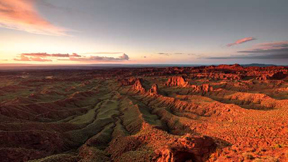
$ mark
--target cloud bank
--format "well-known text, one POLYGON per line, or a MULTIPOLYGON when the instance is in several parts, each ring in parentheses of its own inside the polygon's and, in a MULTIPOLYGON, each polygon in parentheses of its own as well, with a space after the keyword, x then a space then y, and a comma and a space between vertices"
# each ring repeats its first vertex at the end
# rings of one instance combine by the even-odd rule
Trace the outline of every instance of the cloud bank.
POLYGON ((75 58, 71 58, 68 60, 72 61, 76 61, 89 62, 93 61, 102 62, 107 62, 120 61, 124 61, 129 60, 129 56, 128 55, 124 53, 125 54, 123 54, 118 57, 114 57, 100 56, 93 56, 85 57, 75 58))
POLYGON ((51 62, 53 61, 52 58, 63 58, 67 57, 68 58, 80 57, 82 56, 75 53, 71 54, 59 54, 61 53, 56 54, 40 53, 24 53, 22 54, 16 58, 13 59, 16 61, 29 61, 46 62, 51 62))
POLYGON ((233 43, 227 44, 227 47, 231 47, 232 46, 241 44, 247 42, 251 41, 256 40, 255 38, 251 37, 245 37, 247 38, 240 39, 233 43))
POLYGON ((27 61, 46 62, 51 62, 56 59, 56 60, 63 61, 68 61, 87 62, 112 62, 125 61, 129 60, 129 56, 127 54, 123 53, 117 57, 98 56, 94 56, 92 55, 90 56, 80 55, 76 53, 70 54, 64 54, 56 53, 58 54, 39 53, 23 53, 13 59, 16 61, 27 61))
POLYGON ((54 25, 39 15, 37 11, 34 6, 35 1, 33 0, 0 0, 0 27, 5 28, 23 31, 29 32, 30 33, 48 35, 59 36, 63 36, 67 35, 67 29, 62 28, 54 25))
POLYGON ((192 53, 182 53, 178 52, 180 53, 159 53, 157 54, 165 56, 178 55, 196 55, 192 53))
POLYGON ((123 52, 86 52, 88 53, 84 53, 87 54, 123 54, 123 52))
POLYGON ((242 51, 238 51, 239 54, 225 57, 208 57, 208 59, 275 59, 280 60, 284 59, 288 59, 288 41, 282 41, 280 42, 264 43, 256 45, 254 48, 247 50, 242 51), (241 55, 239 55, 240 54, 241 52, 241 55))

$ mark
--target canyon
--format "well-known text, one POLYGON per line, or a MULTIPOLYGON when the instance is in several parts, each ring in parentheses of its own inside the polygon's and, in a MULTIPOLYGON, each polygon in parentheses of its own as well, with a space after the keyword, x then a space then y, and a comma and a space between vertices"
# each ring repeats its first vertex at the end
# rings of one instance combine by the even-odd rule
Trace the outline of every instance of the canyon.
POLYGON ((64 161, 72 162, 80 161, 84 162, 95 161, 139 161, 174 162, 191 161, 195 162, 216 161, 264 161, 288 161, 288 67, 280 66, 258 67, 244 67, 237 64, 231 65, 189 67, 173 67, 109 68, 70 70, 66 69, 58 70, 34 70, 0 71, 0 158, 2 162, 19 162, 26 161, 41 162, 64 161))

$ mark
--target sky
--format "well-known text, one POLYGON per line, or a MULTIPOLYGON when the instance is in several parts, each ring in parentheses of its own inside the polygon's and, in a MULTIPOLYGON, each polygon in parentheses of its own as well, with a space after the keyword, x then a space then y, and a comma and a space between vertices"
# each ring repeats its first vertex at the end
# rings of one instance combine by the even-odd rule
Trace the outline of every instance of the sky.
POLYGON ((232 64, 237 63, 241 64, 258 63, 287 65, 288 59, 288 0, 282 0, 191 0, 60 0, 0 0, 0 64, 111 64, 232 64))

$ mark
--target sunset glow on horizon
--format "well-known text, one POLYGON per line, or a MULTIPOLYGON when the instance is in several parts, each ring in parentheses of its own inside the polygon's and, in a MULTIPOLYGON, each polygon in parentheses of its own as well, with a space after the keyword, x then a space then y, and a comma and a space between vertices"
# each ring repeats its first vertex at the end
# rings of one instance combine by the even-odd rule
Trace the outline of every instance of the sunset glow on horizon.
POLYGON ((109 0, 105 1, 85 0, 0 0, 0 64, 49 64, 53 65, 64 64, 193 64, 204 64, 239 63, 243 64, 258 63, 286 65, 288 58, 288 22, 286 21, 288 14, 287 8, 288 2, 284 0, 275 2, 266 0, 262 1, 250 1, 232 2, 228 0, 214 1, 210 0, 205 2, 200 0, 191 1, 185 0, 176 1, 168 0, 161 0, 157 1, 149 0, 132 1, 126 0, 109 0))

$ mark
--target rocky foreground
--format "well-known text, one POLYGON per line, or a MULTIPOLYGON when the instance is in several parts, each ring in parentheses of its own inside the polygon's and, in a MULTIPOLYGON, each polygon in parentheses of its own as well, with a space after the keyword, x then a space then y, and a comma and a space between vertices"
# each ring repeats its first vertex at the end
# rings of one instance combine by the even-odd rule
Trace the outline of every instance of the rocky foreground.
POLYGON ((45 162, 64 161, 72 162, 80 161, 84 162, 95 161, 137 161, 174 162, 191 161, 195 162, 210 161, 226 161, 283 162, 288 161, 288 67, 244 67, 237 65, 225 65, 201 67, 173 68, 125 68, 86 70, 59 70, 0 71, 0 162, 7 162, 34 161, 45 162))

